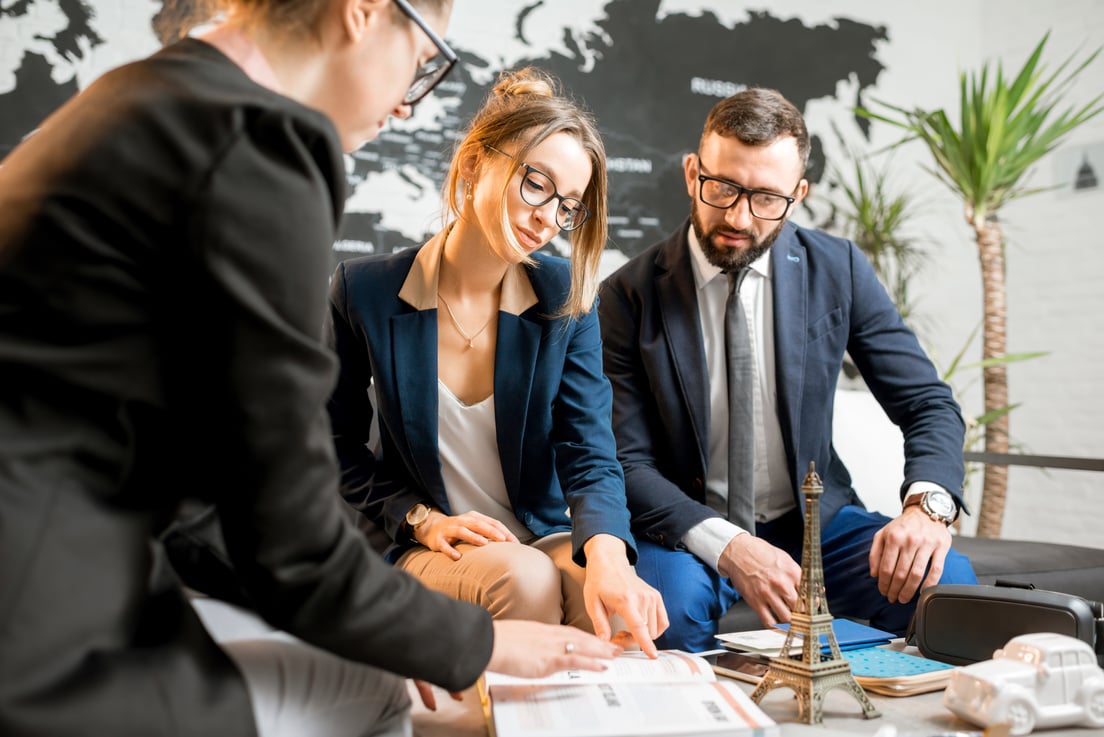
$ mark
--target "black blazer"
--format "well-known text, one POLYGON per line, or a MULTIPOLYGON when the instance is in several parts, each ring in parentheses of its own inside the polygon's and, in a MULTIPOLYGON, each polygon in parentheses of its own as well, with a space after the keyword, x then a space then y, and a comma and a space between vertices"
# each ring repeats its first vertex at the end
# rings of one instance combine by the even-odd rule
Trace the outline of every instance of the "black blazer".
POLYGON ((493 634, 488 613, 427 590, 375 555, 345 517, 325 406, 335 375, 335 360, 321 340, 332 244, 344 200, 344 168, 335 130, 325 117, 257 85, 213 47, 190 39, 106 75, 59 110, 0 166, 0 665, 0 735, 242 735, 254 732, 251 706, 239 672, 206 633, 176 583, 158 574, 163 560, 153 538, 187 496, 217 505, 232 561, 260 614, 274 625, 340 655, 459 690, 474 682, 489 658, 493 634))
MULTIPOLYGON (((848 472, 832 446, 833 403, 842 360, 846 350, 890 419, 902 429, 905 441, 904 491, 913 481, 924 480, 940 484, 962 501, 964 425, 958 405, 882 287, 867 259, 852 242, 787 223, 771 250, 778 414, 795 501, 804 510, 798 489, 812 460, 825 488, 820 507, 824 525, 846 504, 861 504, 848 472)), ((674 548, 691 527, 716 513, 705 505, 704 481, 708 464, 708 378, 685 222, 671 237, 632 259, 604 281, 599 309, 604 343, 604 366, 614 390, 614 426, 635 533, 674 548)))

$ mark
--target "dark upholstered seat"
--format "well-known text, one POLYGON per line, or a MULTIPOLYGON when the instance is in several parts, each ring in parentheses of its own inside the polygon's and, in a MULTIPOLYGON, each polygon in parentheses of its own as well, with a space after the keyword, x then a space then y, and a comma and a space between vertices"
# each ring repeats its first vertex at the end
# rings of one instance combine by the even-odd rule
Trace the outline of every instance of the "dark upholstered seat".
MULTIPOLYGON (((1019 584, 1033 584, 1035 588, 1076 595, 1092 601, 1104 602, 1104 549, 1049 543, 956 536, 954 544, 958 550, 969 557, 981 584, 994 584, 998 580, 1019 584)), ((744 602, 740 601, 727 612, 719 623, 719 632, 730 632, 757 629, 763 627, 758 618, 744 602)), ((829 591, 829 606, 831 606, 831 592, 829 591)))

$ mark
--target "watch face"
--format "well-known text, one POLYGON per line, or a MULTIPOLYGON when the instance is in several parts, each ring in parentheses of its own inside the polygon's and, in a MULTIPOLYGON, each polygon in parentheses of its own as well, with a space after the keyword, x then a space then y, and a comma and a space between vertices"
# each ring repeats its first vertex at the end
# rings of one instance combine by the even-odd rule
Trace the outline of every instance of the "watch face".
POLYGON ((411 527, 416 527, 427 519, 430 511, 428 506, 419 503, 412 507, 406 516, 407 524, 411 527))
POLYGON ((937 515, 945 519, 951 519, 954 517, 955 507, 953 500, 949 494, 938 492, 928 492, 923 499, 923 505, 926 511, 930 514, 937 515))

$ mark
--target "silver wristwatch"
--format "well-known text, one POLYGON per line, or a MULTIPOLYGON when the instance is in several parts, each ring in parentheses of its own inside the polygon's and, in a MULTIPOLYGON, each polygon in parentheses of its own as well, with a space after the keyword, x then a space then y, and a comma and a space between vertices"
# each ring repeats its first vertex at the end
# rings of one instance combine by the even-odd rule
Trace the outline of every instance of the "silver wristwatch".
POLYGON ((932 490, 909 496, 904 503, 905 508, 918 504, 924 512, 934 521, 938 521, 948 525, 952 524, 958 516, 958 508, 952 495, 948 492, 941 490, 932 490))

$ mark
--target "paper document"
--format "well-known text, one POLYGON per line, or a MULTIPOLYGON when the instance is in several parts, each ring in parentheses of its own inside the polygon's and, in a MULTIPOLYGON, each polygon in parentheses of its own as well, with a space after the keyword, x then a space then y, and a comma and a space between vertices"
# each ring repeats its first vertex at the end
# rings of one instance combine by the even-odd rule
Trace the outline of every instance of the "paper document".
POLYGON ((704 658, 679 651, 661 651, 659 659, 654 661, 639 653, 628 653, 612 660, 607 672, 567 671, 540 679, 522 679, 491 673, 486 673, 480 688, 489 726, 494 737, 710 737, 714 735, 778 737, 779 728, 734 681, 719 681, 704 658))

